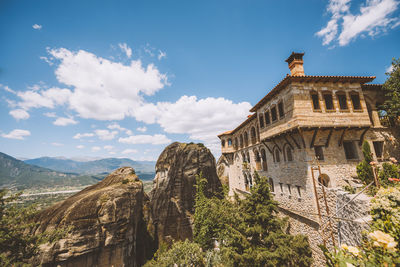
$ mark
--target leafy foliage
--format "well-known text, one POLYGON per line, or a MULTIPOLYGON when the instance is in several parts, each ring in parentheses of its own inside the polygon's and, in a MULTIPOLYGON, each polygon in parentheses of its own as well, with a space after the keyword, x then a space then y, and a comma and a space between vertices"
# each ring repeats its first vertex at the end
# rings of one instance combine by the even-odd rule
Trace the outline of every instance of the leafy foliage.
POLYGON ((362 146, 362 150, 364 157, 363 161, 362 161, 357 165, 356 170, 358 178, 365 184, 368 184, 374 180, 374 177, 372 167, 370 164, 372 161, 372 155, 370 146, 368 142, 364 141, 362 146))
POLYGON ((16 203, 21 193, 23 192, 6 197, 7 190, 0 190, 0 266, 21 266, 27 263, 30 258, 37 254, 39 247, 39 245, 48 242, 53 242, 65 235, 66 229, 62 229, 56 230, 51 233, 47 232, 40 234, 30 234, 30 230, 37 225, 31 220, 35 214, 36 210, 34 206, 22 207, 16 203))
POLYGON ((166 245, 161 245, 154 258, 150 261, 145 264, 144 267, 168 267, 175 266, 180 267, 187 266, 200 267, 205 266, 205 259, 201 247, 196 243, 185 240, 184 242, 180 241, 176 242, 168 249, 166 245))
POLYGON ((398 59, 392 58, 392 72, 385 73, 389 76, 383 85, 383 89, 387 98, 387 99, 382 106, 382 109, 386 111, 387 115, 391 120, 392 122, 396 121, 400 114, 400 58, 398 59))
POLYGON ((393 184, 390 180, 389 182, 389 178, 400 178, 400 166, 397 164, 386 162, 382 164, 382 168, 379 172, 379 177, 380 183, 384 186, 392 185, 393 184))

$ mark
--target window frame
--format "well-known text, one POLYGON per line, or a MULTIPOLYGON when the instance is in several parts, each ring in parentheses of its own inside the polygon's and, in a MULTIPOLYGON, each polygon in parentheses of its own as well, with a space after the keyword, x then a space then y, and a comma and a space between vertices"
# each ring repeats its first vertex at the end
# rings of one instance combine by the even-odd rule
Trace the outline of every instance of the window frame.
POLYGON ((336 93, 337 103, 340 111, 345 112, 346 112, 350 111, 347 99, 347 94, 345 92, 341 91, 340 91, 336 93), (344 95, 344 103, 346 106, 346 108, 342 108, 341 101, 340 102, 340 97, 343 97, 344 95))
POLYGON ((259 122, 261 130, 263 127, 264 129, 264 117, 263 113, 260 113, 259 116, 259 122))
POLYGON ((271 122, 273 123, 277 121, 278 121, 278 115, 276 105, 275 104, 272 108, 271 106, 270 112, 271 110, 271 122), (275 113, 275 120, 273 114, 275 113))
POLYGON ((319 95, 317 91, 311 91, 310 93, 312 106, 313 110, 313 111, 318 112, 322 112, 320 100, 319 95), (318 108, 315 108, 313 96, 316 96, 317 98, 318 108))
POLYGON ((264 113, 264 115, 266 126, 270 125, 272 120, 271 119, 270 114, 270 110, 266 110, 264 113))
POLYGON ((345 141, 343 141, 343 147, 345 154, 346 161, 347 160, 359 160, 359 154, 357 150, 357 146, 355 145, 355 141, 347 140, 345 141), (350 156, 346 148, 350 148, 346 145, 351 144, 351 146, 353 153, 350 153, 355 155, 355 157, 353 158, 348 157, 350 156))
POLYGON ((320 145, 318 146, 314 145, 314 151, 316 158, 317 156, 318 161, 323 161, 325 160, 324 156, 324 154, 323 147, 325 146, 320 145), (321 149, 322 155, 322 159, 318 158, 317 151, 317 149, 321 149))
POLYGON ((281 101, 283 100, 279 101, 277 107, 278 105, 278 111, 279 119, 281 119, 285 117, 284 107, 283 105, 283 101, 281 101))
POLYGON ((323 92, 322 94, 325 110, 327 112, 336 112, 336 110, 335 105, 333 100, 333 96, 332 92, 323 92), (330 96, 331 99, 332 109, 328 109, 327 106, 326 96, 330 96))
POLYGON ((352 106, 353 113, 354 112, 363 112, 363 108, 362 107, 360 93, 358 92, 351 92, 350 94, 350 98, 352 106), (358 98, 359 107, 360 107, 359 109, 355 109, 354 105, 353 96, 357 96, 358 98))

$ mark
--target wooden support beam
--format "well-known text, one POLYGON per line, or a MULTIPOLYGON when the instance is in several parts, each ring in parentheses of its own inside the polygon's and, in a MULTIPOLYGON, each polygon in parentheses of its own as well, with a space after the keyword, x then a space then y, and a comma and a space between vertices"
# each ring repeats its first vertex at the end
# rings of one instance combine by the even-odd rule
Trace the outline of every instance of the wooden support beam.
POLYGON ((331 137, 333 132, 333 128, 331 128, 328 135, 325 145, 326 148, 328 148, 331 137))
POLYGON ((363 143, 366 132, 370 129, 369 128, 365 128, 363 132, 361 134, 359 142, 359 146, 362 146, 362 142, 363 143))
POLYGON ((310 148, 313 148, 314 147, 314 143, 319 129, 317 127, 314 131, 310 145, 310 148))
POLYGON ((289 133, 289 135, 299 150, 301 147, 300 146, 291 133, 289 133))
POLYGON ((347 129, 348 128, 344 128, 339 141, 338 145, 339 147, 342 146, 343 141, 345 133, 347 129))
POLYGON ((282 151, 279 146, 276 142, 275 139, 272 139, 272 141, 275 145, 275 147, 276 145, 278 149, 282 154, 282 151))
POLYGON ((298 131, 302 141, 303 147, 306 148, 306 146, 303 133, 300 127, 299 126, 298 131))
POLYGON ((269 148, 265 141, 262 141, 262 142, 266 148, 267 148, 271 155, 272 154, 273 154, 272 150, 269 148))
POLYGON ((288 143, 292 150, 294 150, 294 149, 293 145, 288 141, 290 140, 288 140, 286 135, 284 135, 284 138, 287 143, 288 143))

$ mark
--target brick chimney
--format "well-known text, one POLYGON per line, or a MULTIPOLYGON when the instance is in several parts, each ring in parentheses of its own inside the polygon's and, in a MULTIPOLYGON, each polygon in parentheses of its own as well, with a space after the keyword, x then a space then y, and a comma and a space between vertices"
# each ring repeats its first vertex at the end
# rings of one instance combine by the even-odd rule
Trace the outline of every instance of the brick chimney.
POLYGON ((292 54, 285 60, 288 64, 289 68, 291 72, 291 76, 304 76, 303 59, 303 57, 304 53, 298 53, 292 52, 292 54))

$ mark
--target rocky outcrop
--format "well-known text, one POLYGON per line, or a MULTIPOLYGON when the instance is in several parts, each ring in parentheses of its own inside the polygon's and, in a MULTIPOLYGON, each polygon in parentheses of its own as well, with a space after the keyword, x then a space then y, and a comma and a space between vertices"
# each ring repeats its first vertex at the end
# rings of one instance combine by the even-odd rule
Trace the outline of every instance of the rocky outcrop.
POLYGON ((34 265, 53 266, 116 266, 141 266, 152 253, 152 238, 148 235, 146 222, 142 219, 147 208, 148 198, 144 193, 142 184, 131 167, 124 167, 118 169, 97 184, 89 187, 62 202, 47 209, 39 214, 37 220, 41 224, 35 233, 65 227, 72 227, 71 231, 63 238, 54 244, 41 246, 41 255, 35 259, 34 265))
POLYGON ((202 144, 187 144, 175 142, 164 149, 159 158, 156 165, 156 175, 153 183, 153 188, 150 194, 150 215, 155 236, 161 241, 169 243, 173 240, 179 240, 192 239, 192 230, 194 207, 196 175, 202 173, 204 178, 208 179, 207 188, 208 192, 215 192, 221 189, 221 184, 218 178, 216 171, 215 159, 209 150, 202 144))
POLYGON ((224 155, 221 155, 217 162, 217 174, 220 180, 221 184, 229 187, 229 166, 228 161, 224 155))

